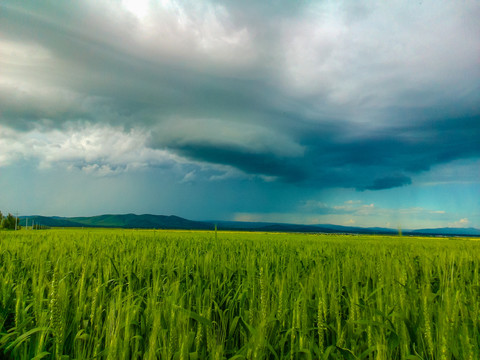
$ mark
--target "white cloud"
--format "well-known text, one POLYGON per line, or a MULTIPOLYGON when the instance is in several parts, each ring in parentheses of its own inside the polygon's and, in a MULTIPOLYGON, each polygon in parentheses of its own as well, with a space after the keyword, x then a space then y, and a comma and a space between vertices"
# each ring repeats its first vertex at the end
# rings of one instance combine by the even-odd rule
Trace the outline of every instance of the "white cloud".
MULTIPOLYGON (((242 66, 251 63, 255 58, 255 51, 249 31, 244 27, 237 27, 234 23, 227 8, 223 5, 205 2, 195 2, 187 4, 170 0, 154 3, 143 0, 137 1, 123 0, 122 4, 126 14, 120 11, 115 3, 104 3, 99 6, 104 7, 106 11, 117 13, 120 20, 117 26, 122 26, 121 22, 131 21, 133 26, 130 29, 129 49, 124 47, 123 51, 134 51, 141 56, 146 56, 150 59, 162 60, 166 56, 179 59, 183 58, 196 59, 199 65, 211 63, 228 67, 242 66), (126 15, 132 15, 134 19, 132 22, 126 15)), ((92 3, 92 9, 100 5, 92 3)))
POLYGON ((182 183, 186 183, 194 181, 196 177, 196 172, 194 169, 186 174, 185 175, 181 181, 182 183))
MULTIPOLYGON (((306 224, 329 224, 365 227, 374 227, 383 226, 404 228, 408 224, 409 229, 419 228, 438 227, 444 226, 445 221, 452 216, 447 213, 443 213, 439 214, 434 211, 420 208, 398 209, 376 208, 373 203, 349 208, 334 206, 323 208, 317 214, 314 210, 306 213, 304 208, 302 212, 294 213, 236 213, 233 220, 240 221, 275 222, 306 224)), ((463 219, 455 225, 465 227, 468 223, 463 219)))
POLYGON ((248 175, 237 169, 227 165, 215 164, 187 159, 165 148, 153 148, 149 146, 151 135, 150 131, 134 128, 127 130, 118 126, 85 123, 70 123, 60 129, 52 128, 41 123, 37 123, 31 130, 21 131, 10 128, 0 124, 0 168, 22 161, 34 161, 39 169, 46 169, 54 167, 63 167, 70 170, 79 169, 87 174, 98 176, 114 176, 126 172, 137 171, 154 167, 162 167, 170 169, 176 173, 179 178, 179 182, 188 182, 198 179, 221 181, 236 178, 250 178, 257 177, 266 182, 275 180, 266 176, 248 175))
POLYGON ((451 223, 449 223, 449 227, 457 227, 461 228, 465 227, 469 227, 470 223, 470 222, 468 218, 463 218, 459 220, 451 223))
MULTIPOLYGON (((215 169, 219 172, 209 177, 209 180, 214 181, 220 181, 237 178, 235 179, 242 178, 248 178, 250 179, 254 177, 253 175, 249 175, 233 167, 227 165, 223 165, 217 164, 219 165, 215 165, 215 169)), ((262 176, 259 177, 262 178, 262 176)))
POLYGON ((36 161, 40 168, 47 168, 56 165, 62 164, 66 167, 77 167, 88 173, 93 173, 99 175, 111 175, 132 169, 144 168, 150 166, 170 166, 176 163, 181 163, 182 159, 166 150, 151 149, 146 146, 148 135, 145 131, 133 129, 127 132, 121 128, 104 125, 93 125, 85 124, 81 126, 77 124, 70 126, 63 130, 47 130, 38 126, 34 129, 26 132, 19 132, 0 125, 0 166, 6 166, 16 161, 25 159, 36 161))
POLYGON ((399 224, 403 227, 405 223, 411 228, 440 227, 454 215, 443 210, 433 209, 428 209, 420 207, 400 208, 386 208, 377 206, 373 203, 365 204, 359 200, 352 200, 346 201, 340 204, 330 204, 314 200, 307 200, 299 203, 297 208, 298 214, 264 214, 255 214, 255 218, 275 221, 274 219, 281 219, 285 222, 294 222, 309 224, 337 224, 350 225, 354 224, 358 226, 368 227, 373 226, 382 226, 386 224, 391 228, 391 224, 399 224))

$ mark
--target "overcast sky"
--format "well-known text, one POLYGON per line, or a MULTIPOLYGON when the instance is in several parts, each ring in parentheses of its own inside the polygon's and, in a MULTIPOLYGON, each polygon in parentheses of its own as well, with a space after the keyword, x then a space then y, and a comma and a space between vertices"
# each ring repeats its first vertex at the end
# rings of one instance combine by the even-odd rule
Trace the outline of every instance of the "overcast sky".
POLYGON ((128 212, 176 215, 199 220, 213 219, 401 227, 406 228, 455 226, 480 228, 480 17, 480 1, 250 1, 88 0, 63 2, 47 1, 1 1, 0 10, 0 210, 31 214, 70 216, 128 212))

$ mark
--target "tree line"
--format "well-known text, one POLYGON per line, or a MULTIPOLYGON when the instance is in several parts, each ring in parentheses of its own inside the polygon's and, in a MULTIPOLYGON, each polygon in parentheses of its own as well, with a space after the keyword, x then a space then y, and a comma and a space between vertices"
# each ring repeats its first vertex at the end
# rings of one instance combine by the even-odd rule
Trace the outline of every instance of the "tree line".
MULTIPOLYGON (((0 231, 1 229, 12 230, 19 230, 23 227, 20 224, 20 218, 16 217, 10 213, 6 216, 3 215, 1 211, 0 212, 0 231)), ((37 224, 33 223, 33 221, 31 225, 28 225, 28 220, 24 221, 26 230, 27 229, 38 230, 50 229, 50 227, 45 225, 37 224)))
POLYGON ((15 229, 19 230, 20 228, 19 219, 10 213, 6 216, 3 216, 2 212, 0 210, 0 229, 6 229, 15 230, 15 229))

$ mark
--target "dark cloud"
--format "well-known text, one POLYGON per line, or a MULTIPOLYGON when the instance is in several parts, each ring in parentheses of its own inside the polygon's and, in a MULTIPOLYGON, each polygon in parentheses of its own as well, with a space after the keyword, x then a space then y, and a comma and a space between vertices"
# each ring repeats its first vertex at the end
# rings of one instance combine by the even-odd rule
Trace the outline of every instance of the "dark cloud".
POLYGON ((177 11, 153 5, 151 17, 146 20, 116 4, 105 2, 7 2, 0 4, 0 27, 5 55, 0 58, 0 124, 24 132, 49 129, 64 129, 72 124, 103 124, 141 130, 150 135, 149 149, 164 149, 196 162, 231 166, 248 174, 267 176, 272 180, 313 188, 336 187, 377 190, 408 185, 415 176, 439 164, 480 157, 480 71, 478 66, 480 5, 473 3, 452 5, 428 1, 421 6, 404 4, 363 6, 347 0, 336 7, 324 2, 250 2, 241 6, 236 2, 199 2, 194 7, 179 1, 177 11))
POLYGON ((480 143, 477 138, 480 133, 480 116, 476 117, 432 119, 397 125, 380 129, 371 130, 366 133, 361 126, 345 126, 332 127, 323 132, 319 129, 312 129, 304 138, 307 149, 305 157, 298 160, 308 172, 306 178, 312 186, 336 186, 375 190, 411 184, 411 177, 426 171, 435 166, 462 159, 480 158, 480 143), (407 175, 391 176, 399 172, 407 175), (350 134, 348 138, 344 137, 347 130, 350 134))
POLYGON ((255 154, 239 148, 217 145, 195 144, 191 144, 175 149, 181 154, 187 157, 199 161, 232 166, 241 170, 249 174, 265 175, 279 178, 279 180, 291 183, 298 183, 304 180, 306 175, 303 168, 294 163, 289 159, 282 158, 269 154, 255 154))
POLYGON ((411 178, 404 175, 393 175, 395 176, 383 177, 385 178, 376 179, 373 184, 364 188, 360 188, 359 190, 381 190, 399 187, 411 184, 411 178))

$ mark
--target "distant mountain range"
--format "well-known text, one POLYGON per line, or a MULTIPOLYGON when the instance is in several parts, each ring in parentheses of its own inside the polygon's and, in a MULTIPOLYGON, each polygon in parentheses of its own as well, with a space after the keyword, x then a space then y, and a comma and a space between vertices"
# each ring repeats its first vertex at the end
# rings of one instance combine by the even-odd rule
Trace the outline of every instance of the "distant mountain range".
MULTIPOLYGON (((332 233, 380 234, 397 234, 398 230, 389 228, 371 227, 367 228, 344 226, 328 224, 307 225, 280 223, 256 222, 216 221, 194 221, 171 215, 171 216, 145 214, 141 215, 129 214, 116 215, 109 214, 89 217, 72 217, 20 216, 20 222, 22 226, 35 224, 51 227, 72 227, 123 228, 154 229, 174 229, 197 230, 213 230, 216 223, 219 230, 236 230, 270 232, 289 232, 332 233)), ((431 229, 404 230, 403 234, 414 235, 480 236, 480 229, 472 228, 437 228, 431 229)))
POLYGON ((480 236, 480 229, 472 228, 450 228, 449 227, 445 228, 425 229, 414 230, 410 232, 417 234, 441 235, 450 235, 469 236, 471 235, 476 236, 480 236))
POLYGON ((90 227, 113 228, 128 228, 151 229, 181 229, 204 230, 213 229, 215 225, 205 222, 192 221, 176 216, 169 216, 145 214, 141 215, 130 214, 116 215, 109 214, 89 217, 66 217, 24 216, 20 217, 20 222, 21 226, 25 226, 27 221, 29 226, 35 224, 44 225, 50 227, 90 227))

